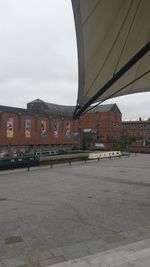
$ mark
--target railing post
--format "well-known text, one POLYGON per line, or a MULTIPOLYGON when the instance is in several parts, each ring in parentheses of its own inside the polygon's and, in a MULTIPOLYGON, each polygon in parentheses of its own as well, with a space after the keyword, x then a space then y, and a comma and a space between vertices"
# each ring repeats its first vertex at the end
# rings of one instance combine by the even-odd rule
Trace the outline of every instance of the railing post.
POLYGON ((29 173, 29 165, 27 165, 27 170, 29 173))

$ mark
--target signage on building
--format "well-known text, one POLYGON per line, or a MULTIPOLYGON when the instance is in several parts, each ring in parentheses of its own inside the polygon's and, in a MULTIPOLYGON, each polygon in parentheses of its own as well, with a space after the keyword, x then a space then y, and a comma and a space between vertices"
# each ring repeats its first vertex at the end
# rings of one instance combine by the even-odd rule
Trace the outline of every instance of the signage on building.
POLYGON ((66 139, 68 139, 69 141, 70 137, 70 123, 68 123, 70 122, 66 123, 66 133, 65 131, 66 139))
POLYGON ((58 138, 59 136, 60 126, 59 122, 54 122, 53 127, 53 132, 54 138, 58 138))
POLYGON ((31 120, 30 119, 26 119, 25 122, 25 138, 31 138, 31 120))
POLYGON ((14 136, 14 119, 10 117, 9 119, 8 117, 7 124, 7 138, 13 138, 14 136))
POLYGON ((79 132, 74 132, 74 141, 78 141, 79 137, 79 132))
POLYGON ((46 121, 41 121, 40 134, 42 138, 45 138, 46 136, 46 121))

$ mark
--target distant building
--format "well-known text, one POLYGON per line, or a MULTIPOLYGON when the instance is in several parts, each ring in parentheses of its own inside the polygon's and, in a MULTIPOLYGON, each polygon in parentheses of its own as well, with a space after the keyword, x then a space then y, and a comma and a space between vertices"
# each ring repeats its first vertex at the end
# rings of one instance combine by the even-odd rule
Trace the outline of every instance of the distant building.
POLYGON ((122 135, 125 136, 129 136, 136 137, 138 139, 146 140, 150 140, 150 119, 142 121, 140 117, 139 121, 123 121, 122 124, 122 135))
POLYGON ((8 150, 18 151, 45 149, 45 148, 51 150, 58 149, 69 150, 75 148, 81 148, 86 147, 86 138, 88 138, 88 147, 92 149, 95 145, 100 148, 110 149, 114 147, 115 141, 121 137, 122 121, 122 116, 120 111, 116 104, 102 105, 94 109, 87 113, 78 120, 74 121, 73 116, 74 106, 64 106, 45 102, 39 99, 37 99, 27 104, 27 109, 4 106, 0 106, 0 147, 1 151, 8 150))
POLYGON ((110 149, 115 148, 115 145, 116 141, 120 139, 122 134, 122 115, 117 105, 115 104, 109 104, 105 105, 102 105, 98 106, 87 113, 86 112, 84 116, 81 116, 80 120, 78 122, 78 129, 82 132, 83 144, 85 143, 84 140, 84 136, 87 140, 87 134, 88 134, 86 130, 90 129, 91 130, 89 133, 91 136, 93 132, 93 139, 92 136, 90 137, 91 143, 91 147, 95 146, 95 142, 99 148, 105 147, 105 149, 110 149))
POLYGON ((122 137, 125 138, 132 138, 134 141, 131 142, 128 148, 131 152, 137 152, 150 153, 150 119, 142 121, 141 117, 140 119, 139 117, 139 121, 126 121, 122 122, 122 137))

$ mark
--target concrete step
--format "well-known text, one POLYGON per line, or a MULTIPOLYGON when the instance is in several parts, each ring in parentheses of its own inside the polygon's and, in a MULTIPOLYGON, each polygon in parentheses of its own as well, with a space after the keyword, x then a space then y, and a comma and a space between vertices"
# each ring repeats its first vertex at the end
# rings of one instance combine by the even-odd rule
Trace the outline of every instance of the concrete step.
POLYGON ((131 266, 140 267, 149 267, 150 265, 150 239, 140 241, 129 245, 103 252, 88 256, 74 260, 69 261, 54 265, 48 266, 46 267, 91 267, 89 266, 96 267, 127 267, 131 266))

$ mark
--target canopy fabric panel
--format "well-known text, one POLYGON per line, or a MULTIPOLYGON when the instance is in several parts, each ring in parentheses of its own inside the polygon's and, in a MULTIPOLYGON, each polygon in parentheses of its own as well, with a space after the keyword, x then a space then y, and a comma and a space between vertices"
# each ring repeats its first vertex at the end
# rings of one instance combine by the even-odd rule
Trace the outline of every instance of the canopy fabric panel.
MULTIPOLYGON (((73 9, 76 29, 78 52, 79 83, 77 104, 81 106, 83 105, 100 90, 103 86, 108 81, 141 49, 150 41, 150 0, 72 0, 73 9)), ((140 92, 150 91, 150 64, 150 53, 147 53, 119 79, 111 87, 98 97, 97 101, 102 101, 108 98, 140 92), (137 78, 143 75, 146 71, 148 73, 139 79, 137 78), (134 79, 138 79, 135 82, 130 84, 134 79)))

